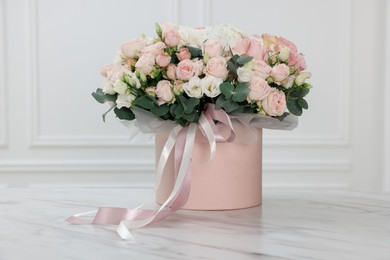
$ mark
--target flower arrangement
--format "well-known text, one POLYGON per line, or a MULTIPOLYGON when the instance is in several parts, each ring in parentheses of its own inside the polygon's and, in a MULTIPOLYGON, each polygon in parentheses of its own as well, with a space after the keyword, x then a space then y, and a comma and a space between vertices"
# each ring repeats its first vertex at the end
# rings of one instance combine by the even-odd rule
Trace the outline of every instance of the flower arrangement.
POLYGON ((267 34, 250 36, 244 32, 231 26, 223 25, 196 29, 167 23, 161 24, 156 23, 157 36, 149 39, 143 35, 121 45, 119 54, 113 64, 103 67, 101 73, 106 79, 102 88, 91 94, 100 103, 111 102, 111 109, 103 114, 103 121, 108 112, 113 110, 119 119, 128 120, 136 119, 132 108, 137 107, 150 112, 155 116, 165 120, 171 120, 182 126, 192 122, 197 122, 207 103, 214 104, 216 109, 223 109, 227 114, 246 113, 257 114, 282 120, 290 113, 297 116, 301 116, 303 109, 308 109, 308 103, 304 98, 312 87, 306 80, 312 75, 306 69, 304 57, 293 43, 284 38, 267 34))

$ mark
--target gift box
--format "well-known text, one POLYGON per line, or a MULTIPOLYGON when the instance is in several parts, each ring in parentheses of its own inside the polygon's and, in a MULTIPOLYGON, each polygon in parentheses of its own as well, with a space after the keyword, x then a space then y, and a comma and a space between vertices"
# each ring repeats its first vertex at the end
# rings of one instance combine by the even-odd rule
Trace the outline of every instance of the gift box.
MULTIPOLYGON (((192 155, 192 172, 190 194, 186 203, 182 208, 194 210, 223 210, 244 208, 256 206, 262 203, 262 128, 255 128, 252 130, 256 137, 251 142, 246 143, 241 140, 237 139, 231 142, 217 142, 215 156, 210 160, 209 155, 210 151, 208 142, 206 138, 199 129, 197 130, 192 155)), ((160 184, 156 192, 156 203, 163 204, 171 193, 175 182, 174 157, 174 151, 172 151, 166 164, 160 184)), ((155 141, 156 165, 158 165, 158 159, 169 135, 160 133, 156 135, 155 141)), ((235 129, 241 126, 234 124, 235 129)))

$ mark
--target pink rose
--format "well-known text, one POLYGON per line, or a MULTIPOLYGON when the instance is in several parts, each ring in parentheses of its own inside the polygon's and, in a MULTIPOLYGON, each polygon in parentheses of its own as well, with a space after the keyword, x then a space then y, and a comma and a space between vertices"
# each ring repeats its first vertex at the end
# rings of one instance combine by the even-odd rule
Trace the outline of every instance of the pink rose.
POLYGON ((254 58, 254 60, 260 60, 263 58, 262 51, 262 47, 260 41, 257 39, 252 37, 249 41, 249 45, 248 49, 245 54, 254 58))
POLYGON ((278 83, 282 82, 284 80, 289 76, 290 72, 289 68, 287 65, 283 64, 279 64, 275 66, 274 66, 271 71, 271 75, 275 82, 278 83))
POLYGON ((306 69, 306 63, 303 55, 299 53, 300 54, 295 53, 291 53, 290 56, 288 63, 290 66, 294 66, 300 71, 302 71, 306 69))
POLYGON ((241 56, 246 54, 250 44, 250 39, 248 38, 244 38, 234 46, 232 50, 234 54, 237 54, 241 56))
POLYGON ((171 83, 167 80, 162 80, 158 82, 155 92, 157 96, 160 100, 159 104, 170 103, 174 102, 175 98, 174 94, 173 93, 173 87, 171 83))
POLYGON ((176 69, 177 69, 175 65, 171 64, 170 63, 167 67, 167 78, 173 80, 177 79, 176 78, 176 69))
POLYGON ((254 75, 264 79, 267 79, 271 74, 272 67, 271 67, 265 62, 261 60, 254 60, 254 65, 253 69, 254 75))
POLYGON ((165 43, 161 42, 157 42, 155 43, 145 47, 141 52, 143 54, 149 54, 155 56, 159 55, 160 54, 164 53, 164 50, 166 47, 165 43))
POLYGON ((141 72, 146 75, 150 74, 153 70, 155 63, 155 58, 153 55, 149 54, 143 54, 139 59, 135 65, 136 68, 141 72))
POLYGON ((113 66, 112 64, 111 70, 107 70, 106 72, 107 76, 107 79, 111 81, 112 84, 115 84, 117 80, 121 78, 122 77, 124 73, 126 73, 130 72, 128 69, 121 65, 115 64, 113 66))
POLYGON ((165 67, 169 65, 171 60, 171 56, 169 54, 165 53, 160 53, 162 54, 157 55, 156 60, 157 65, 159 65, 161 67, 165 67))
POLYGON ((164 34, 164 40, 168 47, 174 47, 178 45, 180 41, 180 34, 176 31, 170 31, 164 34))
POLYGON ((271 89, 267 82, 262 78, 255 76, 254 75, 248 84, 248 89, 249 87, 250 91, 247 97, 248 102, 253 101, 259 101, 263 99, 270 93, 271 89))
POLYGON ((186 59, 187 60, 180 61, 178 65, 177 64, 176 75, 177 79, 182 80, 188 80, 196 74, 196 65, 192 60, 186 59))
POLYGON ((286 109, 286 100, 284 92, 273 88, 267 97, 262 100, 261 103, 263 109, 267 115, 272 116, 282 116, 286 109))
POLYGON ((122 55, 126 57, 127 58, 135 58, 138 54, 147 44, 146 40, 143 38, 135 38, 123 44, 122 43, 121 50, 122 55))
POLYGON ((281 46, 283 46, 289 48, 291 52, 296 53, 298 52, 296 45, 295 45, 291 42, 288 40, 282 37, 278 37, 277 40, 277 44, 281 46))
POLYGON ((205 74, 214 76, 223 80, 225 80, 226 79, 228 75, 227 63, 224 57, 212 57, 208 62, 204 70, 205 70, 205 74))
POLYGON ((181 48, 179 53, 176 53, 176 55, 180 62, 181 61, 186 59, 190 59, 191 58, 191 54, 188 49, 189 48, 181 48))
POLYGON ((223 47, 219 40, 215 38, 214 39, 210 39, 204 42, 203 47, 203 53, 209 55, 207 56, 212 57, 221 56, 223 52, 223 47))

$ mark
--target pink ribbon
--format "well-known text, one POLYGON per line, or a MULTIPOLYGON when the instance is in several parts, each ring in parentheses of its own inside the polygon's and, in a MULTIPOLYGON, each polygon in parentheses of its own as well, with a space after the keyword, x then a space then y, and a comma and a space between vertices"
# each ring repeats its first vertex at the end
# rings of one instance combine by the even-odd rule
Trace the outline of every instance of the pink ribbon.
MULTIPOLYGON (((146 220, 150 218, 151 220, 140 226, 145 226, 159 222, 176 211, 184 206, 188 199, 190 193, 192 169, 190 158, 186 171, 182 185, 179 190, 170 203, 162 210, 153 210, 143 209, 100 207, 97 211, 93 220, 88 220, 78 217, 84 214, 77 214, 66 219, 66 221, 72 224, 81 224, 104 225, 120 224, 123 221, 129 222, 146 220)), ((208 124, 200 123, 196 125, 208 139, 213 139, 209 136, 214 135, 216 142, 232 142, 235 138, 235 133, 230 119, 224 110, 216 110, 214 104, 206 104, 204 113, 201 115, 206 119, 208 124), (218 130, 216 126, 215 122, 219 122, 228 128, 229 132, 227 136, 223 136, 218 130), (211 127, 212 133, 209 132, 211 127)), ((188 141, 188 137, 189 125, 180 130, 175 143, 175 156, 174 161, 175 167, 175 176, 177 177, 180 168, 182 164, 186 142, 188 141)), ((211 142, 210 144, 210 149, 213 150, 211 142)), ((124 239, 126 235, 120 234, 124 239)))

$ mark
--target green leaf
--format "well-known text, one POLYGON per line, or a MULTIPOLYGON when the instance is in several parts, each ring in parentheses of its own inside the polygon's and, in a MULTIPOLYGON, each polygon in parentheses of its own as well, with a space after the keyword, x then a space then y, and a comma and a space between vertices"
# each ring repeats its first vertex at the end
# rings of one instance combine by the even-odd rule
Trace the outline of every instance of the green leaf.
POLYGON ((164 115, 168 113, 170 111, 170 107, 166 104, 164 104, 160 106, 154 106, 151 110, 151 111, 154 115, 159 116, 159 117, 164 115))
POLYGON ((302 98, 301 98, 297 100, 299 106, 300 106, 304 109, 308 109, 308 104, 306 100, 302 98))
POLYGON ((103 90, 99 88, 95 91, 97 92, 93 92, 92 95, 96 101, 98 101, 100 103, 111 102, 115 102, 117 97, 117 94, 111 95, 107 94, 102 91, 103 90))
POLYGON ((298 105, 298 104, 297 100, 289 100, 287 103, 287 107, 291 114, 298 116, 302 115, 302 107, 298 105))
POLYGON ((228 62, 227 60, 227 64, 229 71, 231 71, 236 77, 237 75, 237 67, 233 62, 229 60, 228 62))
POLYGON ((200 100, 196 98, 189 98, 186 103, 186 106, 185 113, 189 114, 190 113, 194 111, 195 107, 199 104, 200 100))
POLYGON ((235 54, 235 56, 234 54, 230 60, 231 61, 234 63, 236 63, 236 61, 241 57, 237 54, 235 54))
POLYGON ((119 109, 116 107, 115 106, 114 112, 119 119, 127 120, 131 121, 131 120, 135 119, 135 116, 131 109, 124 107, 123 107, 120 109, 119 109))
POLYGON ((110 109, 103 114, 102 113, 103 122, 105 122, 106 115, 113 109, 117 106, 116 105, 112 105, 114 106, 110 107, 110 109))
POLYGON ((302 98, 306 96, 310 91, 310 90, 306 88, 302 88, 300 92, 300 96, 298 97, 302 98))
POLYGON ((220 109, 222 108, 228 113, 234 112, 235 111, 239 109, 239 107, 238 103, 233 101, 234 100, 228 99, 223 95, 221 95, 217 98, 216 103, 216 109, 220 109))
POLYGON ((202 50, 199 48, 189 46, 185 46, 189 51, 191 55, 191 59, 192 58, 202 57, 202 50))
POLYGON ((245 83, 238 83, 232 95, 232 97, 233 101, 240 102, 241 102, 245 101, 250 90, 246 85, 245 83))
POLYGON ((233 93, 234 87, 230 82, 224 82, 220 84, 219 87, 221 91, 227 99, 230 99, 233 93))
POLYGON ((181 118, 182 118, 184 114, 184 110, 182 105, 178 104, 180 105, 177 105, 175 109, 173 111, 173 115, 176 119, 181 118))
POLYGON ((246 64, 248 62, 252 60, 254 58, 251 56, 243 56, 239 57, 236 61, 237 64, 242 66, 246 64))
POLYGON ((151 96, 147 95, 143 95, 145 96, 138 97, 134 102, 133 105, 144 109, 150 110, 157 105, 155 103, 155 98, 151 96))
POLYGON ((189 114, 184 114, 183 118, 188 121, 191 122, 192 122, 196 121, 197 115, 197 114, 198 113, 194 112, 189 114))

